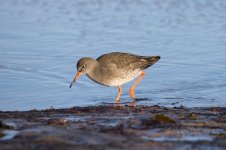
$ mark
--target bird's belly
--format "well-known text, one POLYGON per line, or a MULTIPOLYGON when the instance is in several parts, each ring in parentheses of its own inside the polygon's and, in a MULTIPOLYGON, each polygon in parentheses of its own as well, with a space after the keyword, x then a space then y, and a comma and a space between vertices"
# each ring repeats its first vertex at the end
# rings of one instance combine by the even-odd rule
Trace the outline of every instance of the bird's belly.
POLYGON ((141 73, 141 71, 137 69, 136 70, 130 71, 125 72, 120 74, 120 75, 109 80, 107 85, 110 86, 116 86, 121 85, 130 81, 134 79, 140 75, 141 73))

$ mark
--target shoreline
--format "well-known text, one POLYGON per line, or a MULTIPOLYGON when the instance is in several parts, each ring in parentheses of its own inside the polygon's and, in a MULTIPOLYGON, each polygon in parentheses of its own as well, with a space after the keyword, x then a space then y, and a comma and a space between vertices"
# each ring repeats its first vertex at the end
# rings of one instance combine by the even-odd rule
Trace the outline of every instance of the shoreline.
POLYGON ((226 146, 226 107, 193 107, 195 108, 179 107, 145 106, 128 107, 124 106, 119 107, 102 105, 104 106, 77 107, 60 109, 31 110, 29 111, 5 111, 0 112, 0 145, 1 149, 51 149, 135 149, 211 149, 224 149, 226 146))

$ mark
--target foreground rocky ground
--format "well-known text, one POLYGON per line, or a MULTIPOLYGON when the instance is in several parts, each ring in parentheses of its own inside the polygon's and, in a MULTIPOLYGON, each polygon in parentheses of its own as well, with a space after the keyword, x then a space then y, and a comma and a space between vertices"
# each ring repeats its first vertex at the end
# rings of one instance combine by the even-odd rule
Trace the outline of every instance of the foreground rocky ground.
POLYGON ((23 149, 57 149, 61 150, 72 149, 138 149, 142 150, 149 149, 221 149, 226 149, 226 108, 190 108, 180 107, 170 108, 155 106, 136 106, 135 108, 123 106, 124 107, 108 106, 95 106, 91 107, 78 107, 67 109, 51 109, 38 111, 36 110, 20 112, 0 112, 0 150, 23 149))

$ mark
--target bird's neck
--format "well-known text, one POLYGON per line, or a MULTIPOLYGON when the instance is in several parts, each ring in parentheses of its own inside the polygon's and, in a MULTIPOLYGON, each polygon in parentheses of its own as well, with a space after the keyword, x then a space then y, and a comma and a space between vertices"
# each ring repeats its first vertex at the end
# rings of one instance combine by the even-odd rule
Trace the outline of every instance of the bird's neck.
POLYGON ((102 79, 102 74, 99 64, 98 64, 94 67, 93 68, 89 73, 88 71, 87 75, 88 77, 96 82, 101 83, 102 79))

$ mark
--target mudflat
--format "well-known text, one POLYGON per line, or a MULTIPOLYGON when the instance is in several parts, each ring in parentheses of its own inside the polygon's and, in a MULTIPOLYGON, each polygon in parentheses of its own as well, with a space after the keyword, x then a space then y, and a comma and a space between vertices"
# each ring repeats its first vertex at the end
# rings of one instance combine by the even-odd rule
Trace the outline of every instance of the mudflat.
POLYGON ((50 109, 42 110, 20 111, 0 112, 0 150, 23 149, 27 149, 31 150, 40 149, 57 149, 61 150, 72 149, 138 149, 140 150, 153 149, 225 149, 226 145, 226 107, 212 107, 198 108, 174 107, 172 108, 156 106, 139 106, 133 107, 123 106, 119 107, 115 106, 102 106, 76 107, 65 109, 50 109))

